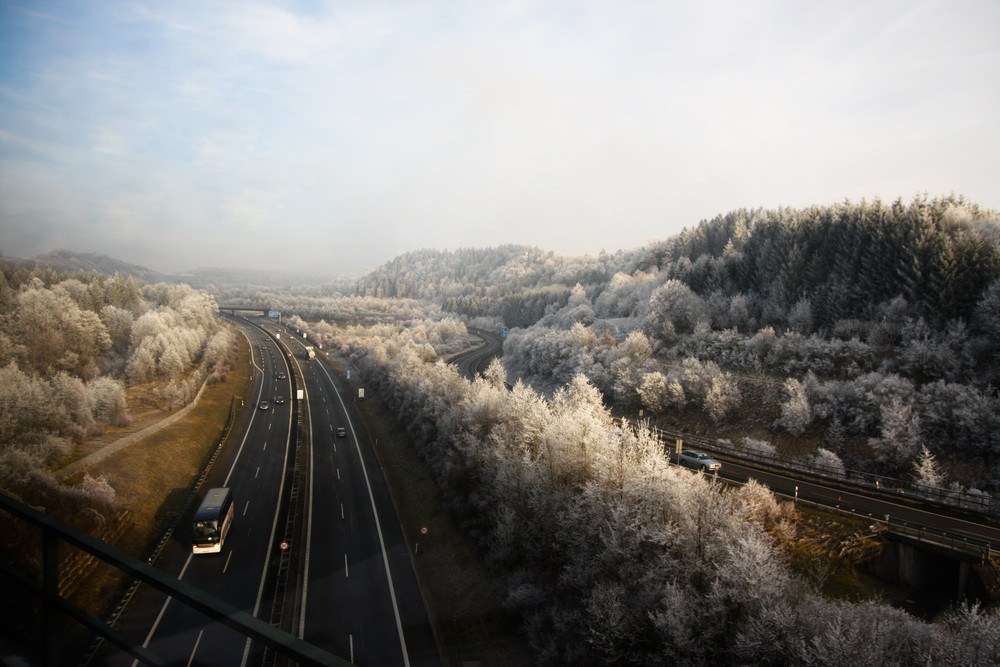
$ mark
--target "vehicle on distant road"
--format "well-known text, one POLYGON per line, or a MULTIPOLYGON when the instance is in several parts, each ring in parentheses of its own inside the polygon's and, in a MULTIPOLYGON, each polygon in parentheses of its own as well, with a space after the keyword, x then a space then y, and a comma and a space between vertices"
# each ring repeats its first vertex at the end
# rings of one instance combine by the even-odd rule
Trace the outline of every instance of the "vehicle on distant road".
POLYGON ((684 450, 679 454, 678 461, 681 465, 699 470, 705 472, 716 472, 721 469, 721 463, 705 453, 692 450, 684 450))
POLYGON ((312 346, 305 346, 307 360, 312 359, 314 359, 316 356, 314 349, 312 346))
POLYGON ((336 431, 336 435, 338 438, 342 438, 346 437, 346 428, 344 427, 337 427, 336 431))
POLYGON ((280 372, 278 373, 277 374, 277 379, 282 380, 286 378, 286 374, 284 372, 280 372))
POLYGON ((282 396, 276 396, 274 400, 275 404, 284 404, 285 400, 286 399, 282 396))
POLYGON ((269 408, 269 402, 265 400, 264 401, 260 401, 259 405, 259 409, 264 410, 270 409, 269 408))

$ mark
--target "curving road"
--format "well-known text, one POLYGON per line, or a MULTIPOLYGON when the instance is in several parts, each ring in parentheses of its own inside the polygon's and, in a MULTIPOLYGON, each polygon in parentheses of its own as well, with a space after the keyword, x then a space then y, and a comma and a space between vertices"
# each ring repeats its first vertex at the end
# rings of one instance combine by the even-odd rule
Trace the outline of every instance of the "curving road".
POLYGON ((461 374, 470 379, 477 377, 494 357, 503 356, 503 338, 500 333, 477 329, 469 332, 478 336, 483 340, 483 344, 471 350, 452 356, 448 362, 456 366, 461 374))

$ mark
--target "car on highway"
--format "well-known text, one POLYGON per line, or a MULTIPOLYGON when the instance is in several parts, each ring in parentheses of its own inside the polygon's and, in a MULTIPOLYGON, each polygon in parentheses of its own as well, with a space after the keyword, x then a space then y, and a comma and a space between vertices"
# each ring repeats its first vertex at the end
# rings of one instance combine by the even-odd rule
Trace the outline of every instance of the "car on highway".
POLYGON ((286 399, 282 396, 276 396, 274 400, 275 404, 284 404, 286 399))
POLYGON ((286 379, 286 375, 284 372, 280 372, 278 373, 277 374, 277 379, 281 380, 286 379))
POLYGON ((259 402, 259 409, 264 410, 270 409, 269 408, 269 402, 265 400, 259 402))
POLYGON ((681 465, 699 470, 705 472, 716 472, 721 469, 721 463, 705 453, 692 450, 683 450, 678 457, 678 461, 681 465))
POLYGON ((346 437, 346 428, 344 427, 337 427, 336 431, 336 435, 338 438, 342 438, 346 437))

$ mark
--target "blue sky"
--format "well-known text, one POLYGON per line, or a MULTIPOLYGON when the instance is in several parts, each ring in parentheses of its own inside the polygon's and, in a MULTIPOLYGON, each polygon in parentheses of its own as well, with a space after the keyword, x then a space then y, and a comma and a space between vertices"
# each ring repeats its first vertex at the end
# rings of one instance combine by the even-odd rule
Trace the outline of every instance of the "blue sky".
POLYGON ((808 206, 850 200, 962 194, 986 208, 1000 208, 1000 3, 859 1, 603 2, 540 0, 536 2, 144 2, 15 0, 0 7, 0 253, 24 257, 59 248, 102 253, 170 273, 205 266, 305 270, 330 276, 372 268, 407 250, 519 243, 569 254, 608 252, 674 236, 683 228, 739 207, 808 206))

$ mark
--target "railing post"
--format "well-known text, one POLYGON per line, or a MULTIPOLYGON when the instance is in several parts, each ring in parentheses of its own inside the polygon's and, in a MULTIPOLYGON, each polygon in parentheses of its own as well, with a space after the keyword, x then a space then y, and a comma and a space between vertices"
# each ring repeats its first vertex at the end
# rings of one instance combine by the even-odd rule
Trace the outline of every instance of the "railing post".
POLYGON ((53 530, 42 527, 42 585, 43 589, 42 604, 42 664, 47 667, 56 664, 55 648, 58 641, 56 625, 57 611, 55 601, 58 596, 59 577, 58 572, 58 540, 53 530))

